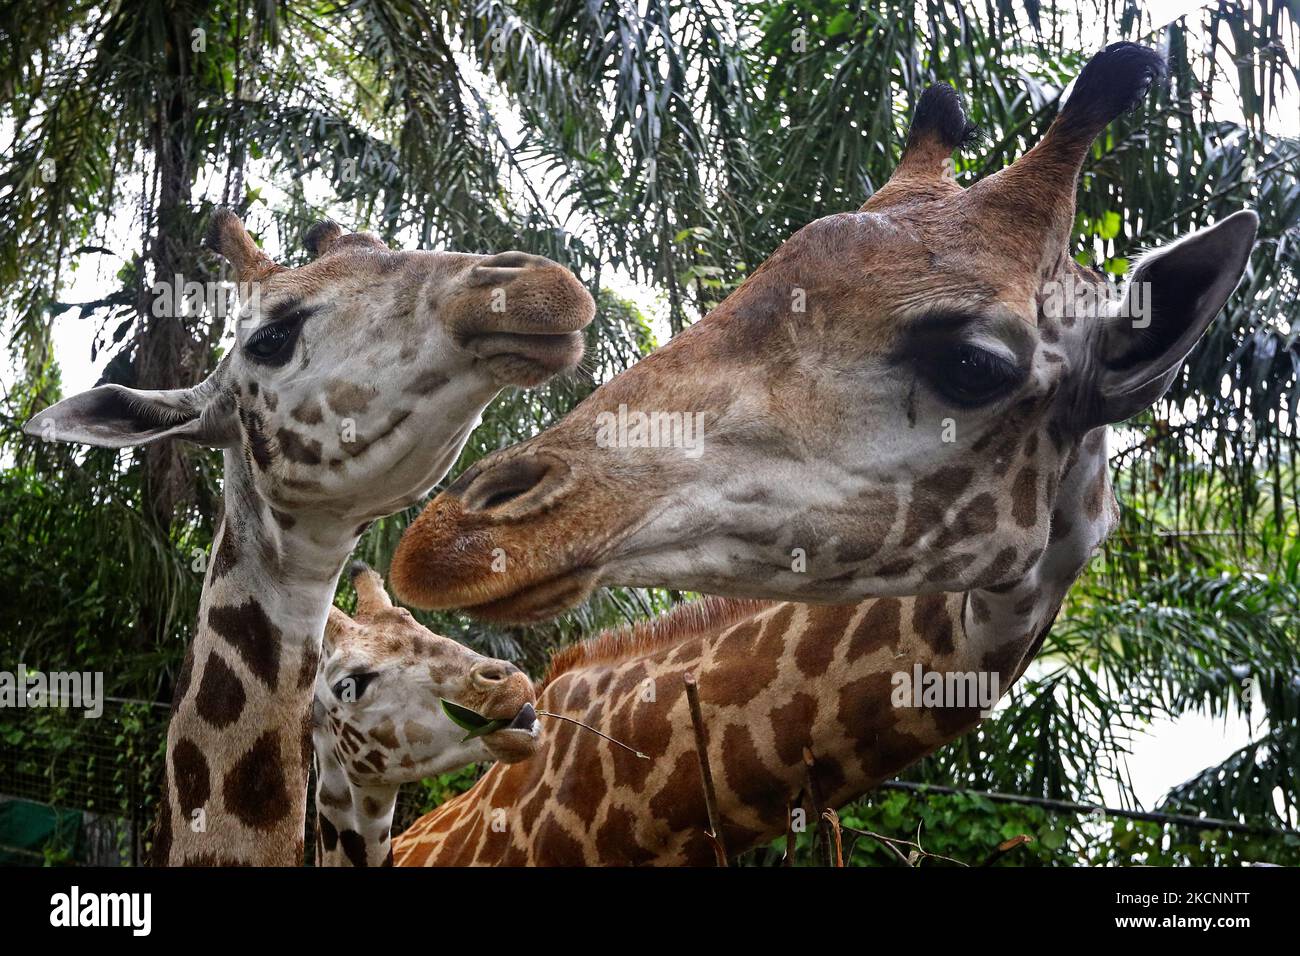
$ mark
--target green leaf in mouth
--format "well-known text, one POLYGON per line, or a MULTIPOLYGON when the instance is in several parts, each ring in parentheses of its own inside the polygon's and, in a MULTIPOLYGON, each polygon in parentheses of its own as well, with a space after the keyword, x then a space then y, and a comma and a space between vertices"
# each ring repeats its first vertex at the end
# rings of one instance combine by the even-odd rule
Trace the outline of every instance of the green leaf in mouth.
POLYGON ((506 719, 490 719, 483 716, 474 711, 457 704, 444 698, 440 698, 442 707, 447 716, 457 725, 468 732, 461 742, 463 743, 475 738, 489 734, 509 726, 510 721, 506 719))

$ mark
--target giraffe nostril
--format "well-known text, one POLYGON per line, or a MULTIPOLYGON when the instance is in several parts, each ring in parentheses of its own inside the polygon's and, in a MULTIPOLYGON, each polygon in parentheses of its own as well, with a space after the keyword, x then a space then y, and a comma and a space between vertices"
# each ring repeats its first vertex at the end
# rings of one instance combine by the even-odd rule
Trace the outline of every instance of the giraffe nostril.
POLYGON ((491 661, 477 665, 472 672, 472 679, 481 686, 489 686, 503 682, 508 678, 513 669, 510 665, 497 661, 491 661))
POLYGON ((465 511, 495 514, 506 510, 508 505, 516 504, 506 512, 518 518, 547 504, 566 486, 569 475, 568 466, 551 456, 530 456, 516 455, 504 461, 482 468, 472 482, 464 489, 462 500, 465 511))

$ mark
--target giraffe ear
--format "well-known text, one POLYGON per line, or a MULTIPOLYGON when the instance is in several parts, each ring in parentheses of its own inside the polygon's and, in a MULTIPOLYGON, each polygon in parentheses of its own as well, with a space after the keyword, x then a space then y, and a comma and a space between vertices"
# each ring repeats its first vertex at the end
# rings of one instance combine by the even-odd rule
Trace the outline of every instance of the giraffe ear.
POLYGON ((50 441, 60 441, 110 448, 144 445, 165 438, 180 438, 211 447, 227 447, 238 442, 237 418, 233 401, 210 380, 190 389, 162 390, 139 390, 117 385, 100 386, 67 398, 41 411, 23 426, 24 433, 50 441))
POLYGON ((1183 362, 1230 297, 1246 268, 1259 220, 1254 211, 1244 210, 1146 256, 1134 270, 1121 303, 1120 318, 1107 319, 1094 340, 1094 385, 1098 402, 1097 423, 1116 423, 1134 416, 1157 401, 1171 385, 1183 362))

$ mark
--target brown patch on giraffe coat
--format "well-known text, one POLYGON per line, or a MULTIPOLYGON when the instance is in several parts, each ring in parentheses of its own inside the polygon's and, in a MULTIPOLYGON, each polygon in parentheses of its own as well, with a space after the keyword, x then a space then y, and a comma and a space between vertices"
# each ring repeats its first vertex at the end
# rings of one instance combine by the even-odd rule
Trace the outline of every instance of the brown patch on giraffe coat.
POLYGON ((345 856, 354 867, 363 868, 368 866, 366 854, 365 841, 361 834, 351 829, 345 829, 339 833, 338 838, 345 856))
POLYGON ((296 685, 299 690, 304 690, 313 684, 317 673, 319 663, 320 647, 316 641, 308 641, 304 645, 300 660, 300 666, 296 685))
POLYGON ((601 863, 612 863, 619 865, 642 866, 655 860, 656 854, 641 845, 636 836, 636 816, 619 806, 611 806, 606 814, 605 819, 596 830, 594 835, 597 857, 601 863))
POLYGON ((412 720, 408 720, 404 725, 403 732, 409 744, 413 746, 418 746, 429 743, 433 738, 433 732, 431 728, 412 720))
POLYGON ((769 715, 777 756, 787 767, 801 763, 803 748, 809 745, 817 710, 817 699, 807 693, 797 692, 784 704, 772 710, 769 715))
POLYGON ((796 664, 805 677, 814 678, 824 674, 830 665, 850 623, 858 608, 855 604, 826 607, 811 607, 807 608, 808 622, 797 639, 794 654, 796 664))
POLYGON ((239 720, 246 702, 245 690, 237 675, 216 652, 210 652, 204 666, 199 688, 195 701, 196 710, 200 717, 219 730, 239 720))
POLYGON ((302 435, 290 429, 281 427, 276 433, 276 438, 283 456, 290 461, 310 465, 319 465, 321 461, 321 442, 302 435))
POLYGON ((284 530, 289 530, 293 528, 296 523, 296 519, 288 513, 274 507, 271 507, 270 511, 276 523, 284 530))
POLYGON ((723 636, 715 648, 713 666, 700 676, 699 689, 701 702, 721 707, 745 705, 767 687, 778 677, 780 660, 785 644, 785 637, 795 610, 795 604, 784 605, 770 618, 745 624, 723 636))
POLYGON ((211 795, 211 786, 208 762, 199 747, 189 738, 181 737, 173 748, 171 758, 172 770, 179 810, 184 817, 189 818, 195 810, 205 807, 211 795))
POLYGON ((940 594, 918 596, 914 601, 912 620, 913 628, 925 644, 937 655, 945 655, 951 653, 954 648, 953 622, 948 612, 946 596, 940 594))
POLYGON ((223 522, 220 532, 220 538, 213 556, 212 575, 213 580, 221 577, 228 573, 236 565, 238 558, 238 553, 235 546, 235 537, 230 527, 223 522))
POLYGON ((288 816, 291 806, 279 740, 276 732, 272 730, 262 734, 255 742, 234 764, 223 782, 223 798, 227 808, 243 823, 254 830, 265 831, 272 829, 288 816))
POLYGON ((1025 655, 1028 640, 1007 641, 998 647, 986 652, 982 657, 980 666, 981 670, 998 676, 998 690, 1003 693, 1010 688, 1011 679, 1017 672, 1020 664, 1025 655))
POLYGON ((693 748, 680 752, 662 787, 651 797, 646 805, 655 819, 674 832, 684 831, 696 826, 707 826, 707 816, 703 800, 701 778, 698 760, 693 748))
POLYGON ((373 740, 381 745, 396 750, 399 744, 394 723, 390 718, 385 718, 380 724, 373 728, 370 735, 373 740))
POLYGON ((260 415, 254 412, 247 412, 241 407, 238 412, 248 444, 248 448, 253 461, 261 468, 265 470, 272 464, 273 458, 270 441, 265 432, 265 427, 260 415))
POLYGON ((207 622, 210 629, 224 639, 239 655, 251 672, 272 690, 276 690, 280 661, 281 631, 271 621, 258 601, 251 597, 243 604, 212 607, 208 611, 207 622))
POLYGON ((1103 510, 1107 484, 1106 477, 1102 472, 1090 485, 1084 496, 1084 506, 1087 517, 1092 521, 1099 519, 1103 510))
POLYGON ((323 814, 318 814, 318 822, 323 848, 328 852, 332 852, 338 844, 339 835, 336 826, 323 814))
POLYGON ((364 412, 377 393, 376 388, 362 386, 343 380, 331 380, 326 389, 326 400, 331 410, 343 417, 364 412))
POLYGON ((959 707, 935 707, 927 708, 927 712, 932 716, 937 729, 942 735, 944 739, 934 742, 936 746, 949 741, 974 728, 981 721, 979 706, 959 707))
POLYGON ((950 581, 956 578, 977 559, 977 554, 972 552, 956 554, 933 565, 926 573, 926 577, 937 582, 950 581))
POLYGON ((1017 585, 1017 581, 1005 581, 1006 577, 1012 573, 1015 560, 1018 554, 1015 548, 1009 546, 999 551, 985 573, 985 577, 993 579, 995 583, 984 588, 995 593, 1000 593, 1013 588, 1017 585))
POLYGON ((955 544, 966 542, 971 538, 992 533, 996 529, 997 519, 997 503, 992 494, 986 492, 978 495, 960 509, 951 525, 946 526, 933 542, 936 549, 943 549, 955 544))
POLYGON ((895 725, 899 715, 891 700, 892 681, 889 673, 877 672, 845 685, 839 692, 838 719, 852 741, 854 751, 860 761, 868 783, 873 783, 897 771, 928 751, 926 743, 910 733, 899 731, 895 725))
MULTIPOLYGON (((491 863, 498 860, 510 841, 509 827, 496 827, 489 825, 484 828, 483 838, 478 843, 477 849, 471 862, 478 862, 491 863)), ((491 808, 485 808, 485 812, 490 813, 491 808)))
MULTIPOLYGON (((558 775, 569 756, 570 748, 577 733, 576 726, 566 721, 560 726, 551 731, 552 736, 549 769, 552 774, 558 775)), ((633 707, 629 701, 626 708, 630 711, 633 707)))
POLYGON ((913 542, 928 530, 940 524, 944 513, 960 496, 970 483, 974 475, 973 469, 965 466, 952 466, 938 470, 934 474, 920 478, 914 483, 902 539, 903 544, 913 542))
POLYGON ((446 861, 447 866, 468 866, 473 862, 481 836, 487 829, 487 814, 480 812, 473 814, 473 821, 462 843, 457 849, 446 861))
MULTIPOLYGON (((820 755, 815 758, 813 766, 809 772, 817 786, 818 792, 829 797, 839 795, 846 787, 847 779, 840 761, 828 756, 820 755)), ((836 800, 831 803, 836 806, 841 800, 836 800)), ((852 795, 843 799, 851 799, 852 795)))
POLYGON ((861 495, 859 500, 854 502, 854 512, 858 520, 859 539, 857 543, 850 542, 838 545, 836 552, 837 562, 853 564, 873 558, 879 548, 873 542, 884 538, 891 528, 898 509, 897 496, 891 492, 868 492, 861 495))
POLYGON ((335 792, 323 787, 318 794, 319 800, 322 805, 341 810, 345 810, 350 809, 352 805, 349 793, 346 791, 335 792))
POLYGON ((1019 526, 1026 528, 1033 527, 1037 521, 1038 507, 1038 470, 1032 466, 1026 466, 1018 473, 1011 492, 1012 500, 1012 516, 1019 526))
POLYGON ((872 601, 871 606, 855 628, 849 640, 847 651, 847 661, 851 664, 855 662, 862 656, 887 645, 893 647, 897 646, 901 633, 901 601, 897 598, 889 597, 872 601))
POLYGON ((599 808, 608 790, 601 764, 597 737, 589 732, 578 735, 569 749, 570 755, 569 772, 559 774, 554 795, 556 801, 574 812, 588 830, 594 824, 599 808))
POLYGON ((172 699, 172 710, 176 709, 185 697, 191 684, 194 667, 194 657, 195 647, 192 640, 187 649, 177 676, 172 699))
POLYGON ((290 413, 291 417, 304 424, 313 425, 321 423, 324 417, 324 413, 318 398, 314 396, 309 396, 292 409, 290 413))
POLYGON ((725 727, 721 746, 723 770, 727 784, 744 805, 755 811, 767 825, 782 825, 786 813, 787 787, 784 781, 770 770, 759 753, 747 725, 733 723, 725 727))
POLYGON ((551 867, 581 867, 587 865, 582 845, 562 827, 553 814, 547 814, 535 831, 534 840, 534 857, 537 865, 551 867))

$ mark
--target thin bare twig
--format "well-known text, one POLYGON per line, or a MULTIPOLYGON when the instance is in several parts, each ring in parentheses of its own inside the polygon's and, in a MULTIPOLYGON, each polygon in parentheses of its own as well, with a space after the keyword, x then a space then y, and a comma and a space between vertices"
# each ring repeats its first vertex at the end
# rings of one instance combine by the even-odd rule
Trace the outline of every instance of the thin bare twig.
POLYGON ((1015 849, 1032 841, 1032 837, 1026 834, 1019 834, 999 844, 997 848, 981 863, 980 867, 990 867, 1000 858, 1015 849))
POLYGON ((643 759, 650 759, 647 755, 581 721, 566 716, 544 711, 536 711, 537 717, 548 717, 570 722, 599 736, 632 753, 637 757, 643 759))
POLYGON ((892 852, 907 866, 914 867, 919 861, 927 858, 945 861, 958 866, 967 867, 970 865, 953 858, 925 851, 919 842, 891 837, 871 831, 863 830, 841 825, 843 830, 876 840, 892 852), (897 847, 902 846, 911 848, 911 853, 904 855, 897 847))
POLYGON ((825 865, 834 866, 834 852, 830 827, 823 815, 827 808, 814 775, 815 761, 814 755, 808 747, 803 747, 803 759, 806 767, 807 787, 813 806, 813 812, 817 815, 818 825, 822 833, 824 847, 825 865))
POLYGON ((841 826, 837 812, 831 808, 827 808, 821 812, 823 818, 833 839, 832 845, 833 851, 833 865, 838 868, 844 868, 844 859, 841 826))
POLYGON ((694 674, 686 674, 684 680, 687 699, 695 735, 697 752, 703 784, 707 814, 711 832, 707 834, 713 843, 718 859, 718 864, 725 867, 729 864, 721 829, 715 789, 707 752, 707 736, 701 712, 698 695, 698 686, 694 674))
POLYGON ((782 862, 782 867, 793 867, 797 841, 793 825, 793 813, 796 807, 802 803, 802 794, 797 794, 794 800, 787 802, 787 824, 785 838, 785 853, 782 862))

